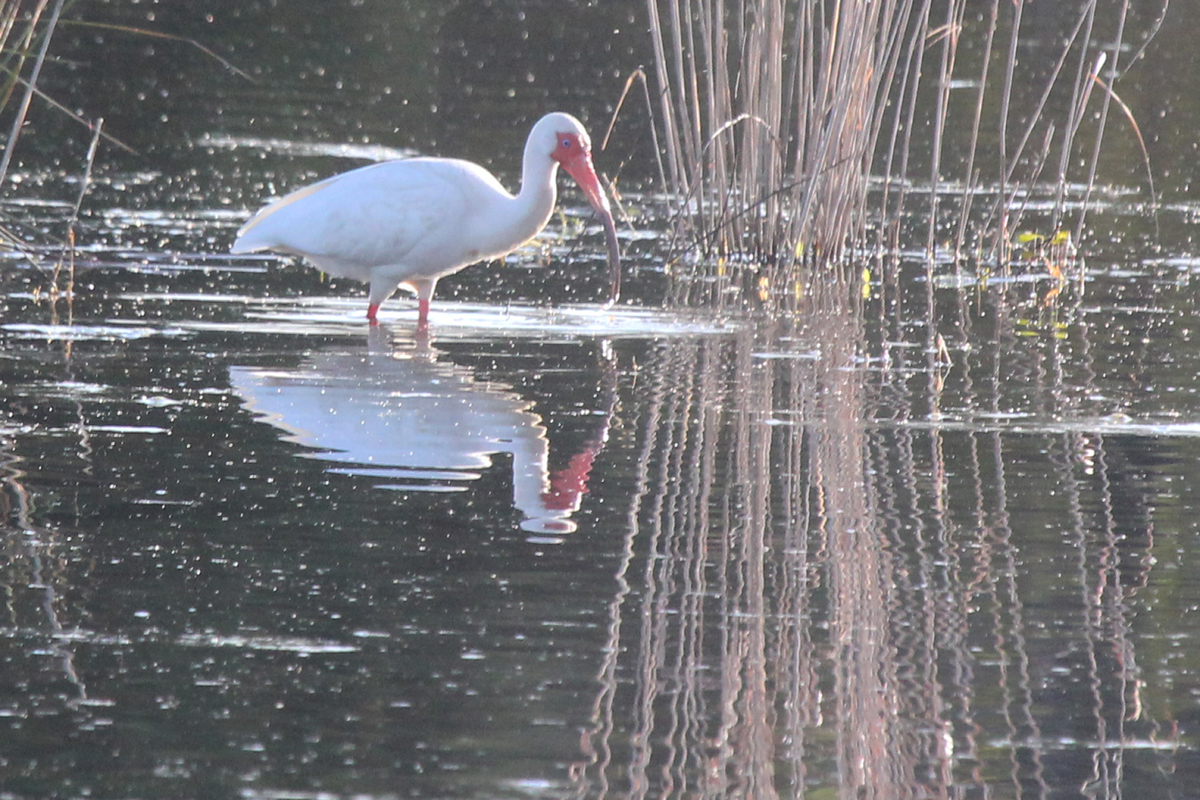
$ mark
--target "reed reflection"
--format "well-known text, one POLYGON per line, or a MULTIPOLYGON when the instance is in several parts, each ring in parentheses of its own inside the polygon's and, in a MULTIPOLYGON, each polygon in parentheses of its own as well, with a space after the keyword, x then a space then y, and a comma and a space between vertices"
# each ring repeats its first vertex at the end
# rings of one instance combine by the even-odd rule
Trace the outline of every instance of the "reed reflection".
MULTIPOLYGON (((1019 796, 1047 796, 1065 786, 1116 786, 1132 757, 1154 763, 1172 725, 1145 715, 1128 591, 1147 581, 1149 537, 1138 534, 1145 521, 1115 517, 1110 446, 1096 436, 1046 436, 1035 441, 986 429, 940 428, 921 409, 968 402, 987 407, 979 391, 1002 392, 1002 383, 967 382, 967 397, 944 398, 948 365, 938 348, 914 348, 899 361, 871 364, 872 332, 844 286, 819 288, 802 314, 719 340, 661 341, 645 373, 651 376, 636 424, 638 479, 609 615, 608 639, 583 760, 575 765, 576 796, 794 797, 822 786, 853 798, 948 797, 1007 786, 1019 796), (1069 535, 1041 544, 1028 537, 1052 513, 1069 535), (1042 575, 1047 561, 1078 563, 1075 574, 1042 575)), ((954 369, 985 373, 1009 345, 999 338, 988 351, 954 369)))
MULTIPOLYGON (((77 592, 71 575, 70 536, 63 526, 42 524, 36 511, 38 491, 29 489, 27 469, 31 463, 20 451, 18 428, 0 424, 0 589, 5 599, 0 624, 9 640, 19 633, 35 644, 24 649, 6 650, 6 681, 0 683, 0 695, 22 697, 18 709, 8 708, 8 716, 23 716, 41 703, 34 676, 50 675, 68 689, 57 696, 64 706, 78 711, 89 699, 89 689, 76 664, 76 655, 68 634, 76 630, 85 614, 82 603, 65 599, 77 592), (45 669, 47 655, 53 667, 45 669), (41 658, 28 658, 30 652, 41 658)), ((94 471, 94 452, 88 437, 83 404, 73 397, 69 402, 79 424, 73 429, 69 451, 85 477, 94 471)), ((80 520, 76 512, 69 530, 78 530, 80 520)), ((2 404, 11 408, 11 397, 0 393, 2 404)), ((66 348, 65 364, 71 369, 70 348, 66 348)), ((78 509, 78 497, 73 497, 72 509, 78 509)))
POLYGON ((593 460, 606 443, 615 395, 615 371, 603 346, 602 406, 588 438, 560 469, 550 469, 551 443, 541 416, 532 409, 533 403, 503 383, 477 379, 473 371, 454 362, 426 337, 414 338, 410 332, 392 333, 383 326, 372 330, 365 346, 315 352, 291 369, 230 367, 230 383, 247 407, 286 434, 284 439, 313 449, 307 456, 329 462, 331 471, 379 478, 379 488, 431 492, 463 492, 502 453, 512 457, 513 506, 524 515, 523 530, 550 536, 573 532, 577 527, 571 518, 587 491, 593 460))

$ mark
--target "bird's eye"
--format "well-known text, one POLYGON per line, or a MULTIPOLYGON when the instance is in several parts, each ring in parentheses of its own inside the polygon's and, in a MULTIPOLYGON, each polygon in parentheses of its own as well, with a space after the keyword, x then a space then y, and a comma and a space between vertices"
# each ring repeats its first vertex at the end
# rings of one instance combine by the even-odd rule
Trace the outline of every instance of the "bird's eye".
POLYGON ((566 148, 570 148, 572 145, 572 141, 568 138, 564 138, 561 143, 562 147, 566 148))

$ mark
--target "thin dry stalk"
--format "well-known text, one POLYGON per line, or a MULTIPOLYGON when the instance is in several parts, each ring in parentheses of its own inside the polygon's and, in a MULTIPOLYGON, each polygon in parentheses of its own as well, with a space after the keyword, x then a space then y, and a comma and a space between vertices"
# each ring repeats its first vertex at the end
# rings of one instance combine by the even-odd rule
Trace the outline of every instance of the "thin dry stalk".
POLYGON ((195 39, 143 28, 109 23, 102 23, 83 20, 62 20, 59 24, 66 26, 70 26, 97 29, 129 34, 141 37, 158 39, 185 44, 199 51, 208 58, 218 63, 227 70, 240 77, 253 83, 259 83, 256 79, 195 39))
POLYGON ((1111 81, 1118 73, 1120 53, 1124 42, 1124 32, 1129 10, 1128 0, 1123 0, 1120 7, 1117 31, 1112 43, 1109 57, 1111 61, 1110 80, 1106 85, 1106 90, 1102 103, 1097 130, 1088 170, 1087 182, 1081 209, 1075 232, 1076 242, 1082 237, 1089 201, 1093 191, 1107 118, 1112 99, 1115 95, 1111 81))
MULTIPOLYGON (((1065 200, 1068 168, 1073 149, 1071 145, 1083 119, 1092 84, 1086 79, 1089 56, 1087 48, 1081 48, 1073 90, 1072 113, 1067 122, 1068 127, 1061 150, 1055 200, 1055 213, 1052 228, 1057 229, 1065 200)), ((1083 40, 1089 42, 1095 23, 1095 2, 1086 10, 1083 40)), ((1098 70, 1103 60, 1103 53, 1093 70, 1098 70)))
POLYGON ((1007 187, 1012 163, 1008 151, 1008 125, 1012 96, 1012 90, 1017 61, 1017 50, 1021 28, 1021 20, 1024 7, 1024 0, 1016 0, 1011 28, 1001 104, 998 152, 999 182, 998 193, 1001 200, 999 211, 999 223, 994 233, 995 249, 1001 262, 1008 263, 1009 228, 1007 210, 1007 187))
POLYGON ((40 19, 48 0, 40 0, 27 16, 22 19, 21 10, 21 0, 4 0, 0 10, 0 65, 6 76, 0 96, 0 109, 7 106, 18 83, 17 78, 23 68, 26 59, 31 53, 40 19), (20 37, 15 43, 11 42, 18 33, 20 37), (17 24, 22 20, 23 28, 19 30, 17 24))
MULTIPOLYGON (((1008 233, 1004 238, 997 238, 998 252, 1001 263, 1008 263, 1012 240, 1016 235, 1033 188, 1039 180, 1058 126, 1053 119, 1047 119, 1045 111, 1058 83, 1072 47, 1077 45, 1086 50, 1090 37, 1084 35, 1090 11, 1096 4, 1093 0, 1082 11, 1044 85, 1043 90, 1029 118, 1021 138, 1013 153, 998 193, 994 209, 986 224, 990 225, 997 217, 1002 220, 1002 229, 1008 233), (1033 165, 1022 178, 1016 174, 1031 141, 1039 129, 1044 130, 1042 151, 1029 162, 1033 165), (1024 194, 1024 198, 1019 204, 1017 198, 1024 194)), ((1074 95, 1081 99, 1071 107, 1077 109, 1071 118, 1082 118, 1090 90, 1087 86, 1074 90, 1074 95)), ((1077 128, 1071 128, 1068 120, 1062 147, 1069 153, 1073 151, 1077 128)), ((1058 178, 1058 185, 1065 187, 1066 178, 1065 174, 1058 178)))
MULTIPOLYGON (((41 35, 41 45, 12 125, 3 154, 0 158, 0 187, 4 184, 20 132, 25 122, 42 67, 45 61, 53 34, 58 22, 65 0, 56 0, 49 19, 41 35)), ((32 41, 37 20, 41 15, 46 5, 45 0, 40 2, 29 26, 29 40, 32 41)))
POLYGON ((59 274, 64 258, 68 266, 67 285, 65 291, 68 310, 68 324, 73 324, 73 308, 75 277, 76 230, 84 199, 91 185, 91 178, 98 146, 102 137, 103 119, 97 119, 93 125, 93 135, 88 151, 84 173, 80 181, 80 187, 68 223, 66 240, 63 256, 56 264, 53 273, 51 295, 51 304, 57 301, 59 274))
POLYGON ((1126 117, 1137 140, 1146 170, 1152 209, 1157 209, 1158 203, 1158 197, 1149 155, 1144 136, 1132 110, 1112 89, 1110 85, 1102 81, 1098 74, 1103 64, 1098 63, 1091 76, 1092 82, 1111 95, 1112 101, 1116 103, 1126 117))
POLYGON ((941 54, 932 147, 933 155, 930 171, 930 212, 927 241, 927 263, 932 271, 932 259, 936 244, 938 225, 938 199, 940 186, 943 149, 948 115, 953 72, 957 56, 959 38, 961 33, 965 4, 960 0, 955 0, 947 6, 945 26, 943 30, 941 54))
POLYGON ((978 150, 980 129, 983 117, 985 92, 988 83, 989 67, 991 62, 990 55, 993 49, 997 27, 1000 0, 993 0, 983 50, 984 54, 977 87, 973 118, 970 128, 970 139, 966 164, 963 176, 963 190, 958 219, 957 233, 955 237, 956 263, 960 260, 965 246, 967 228, 978 178, 975 165, 978 150))
POLYGON ((645 72, 643 68, 639 67, 629 77, 613 112, 609 125, 601 142, 600 147, 601 152, 606 149, 617 120, 630 90, 635 81, 642 85, 644 99, 650 115, 650 130, 660 181, 665 186, 667 181, 656 127, 654 123, 653 105, 645 72))

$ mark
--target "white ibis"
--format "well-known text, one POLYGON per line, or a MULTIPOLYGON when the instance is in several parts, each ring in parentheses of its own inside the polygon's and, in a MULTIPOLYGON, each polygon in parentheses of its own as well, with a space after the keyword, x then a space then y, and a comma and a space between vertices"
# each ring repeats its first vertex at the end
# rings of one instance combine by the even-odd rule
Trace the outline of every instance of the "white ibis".
POLYGON ((612 301, 618 298, 620 278, 619 249, 612 213, 593 166, 589 136, 580 122, 567 113, 549 113, 535 124, 525 145, 520 193, 513 197, 485 168, 465 160, 424 157, 383 162, 343 173, 293 192, 260 210, 240 229, 232 253, 271 251, 303 257, 328 274, 369 282, 368 320, 376 325, 379 306, 402 284, 417 294, 419 326, 427 326, 430 301, 438 279, 474 263, 503 256, 537 235, 548 222, 556 203, 556 175, 560 164, 576 181, 606 228, 612 301))

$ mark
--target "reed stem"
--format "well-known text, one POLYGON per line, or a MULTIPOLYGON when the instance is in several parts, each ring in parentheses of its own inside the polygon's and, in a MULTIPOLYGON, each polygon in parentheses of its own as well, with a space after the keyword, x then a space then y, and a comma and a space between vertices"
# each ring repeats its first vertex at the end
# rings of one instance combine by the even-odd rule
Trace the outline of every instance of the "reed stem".
MULTIPOLYGON (((1128 1, 1108 10, 1093 0, 1062 14, 1066 35, 1038 42, 1037 71, 1023 53, 1028 0, 993 0, 986 14, 974 18, 967 0, 686 0, 647 0, 667 189, 676 199, 677 235, 694 244, 693 261, 717 277, 707 295, 754 274, 758 286, 786 292, 797 267, 843 265, 866 254, 869 231, 877 225, 884 250, 900 253, 906 220, 923 220, 930 270, 944 230, 953 254, 990 252, 1007 265, 1022 209, 1033 193, 1048 191, 1038 180, 1054 151, 1055 229, 1064 211, 1071 164, 1081 163, 1076 142, 1095 80, 1089 43, 1102 11, 1116 20, 1106 50, 1112 63, 1088 160, 1084 207, 1096 180, 1103 133, 1118 71, 1116 57, 1125 40, 1128 1), (963 77, 975 88, 972 103, 955 101, 963 77), (937 199, 949 183, 960 201, 942 208, 937 199), (994 198, 980 215, 974 209, 981 193, 994 198), (926 51, 937 67, 926 70, 926 51), (981 183, 981 167, 994 179, 981 183), (975 45, 964 51, 964 36, 975 45)), ((1085 221, 1079 212, 1076 240, 1085 221)))

